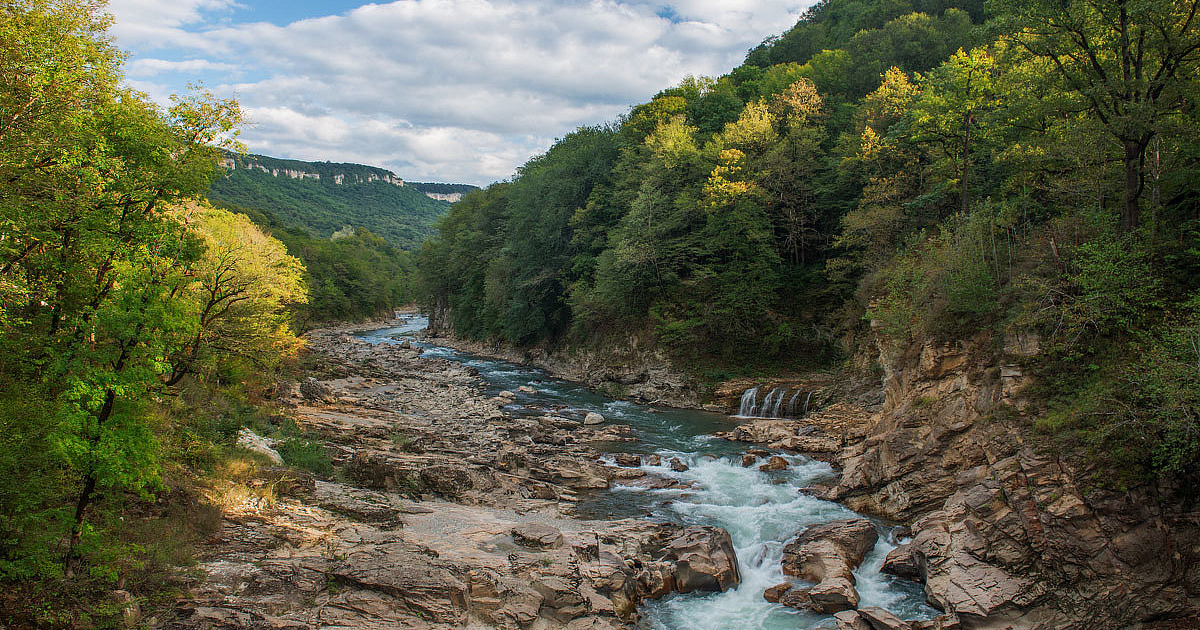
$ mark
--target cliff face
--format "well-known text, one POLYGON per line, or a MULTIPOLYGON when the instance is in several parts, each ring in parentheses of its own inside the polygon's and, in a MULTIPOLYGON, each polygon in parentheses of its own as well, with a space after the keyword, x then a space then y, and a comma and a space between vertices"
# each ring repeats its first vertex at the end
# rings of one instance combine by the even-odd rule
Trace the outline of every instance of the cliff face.
POLYGON ((820 441, 845 445, 835 453, 824 453, 842 469, 835 483, 814 492, 856 510, 912 524, 914 539, 894 554, 917 566, 931 605, 958 614, 965 628, 1060 628, 1193 627, 1200 604, 1200 514, 1179 505, 1165 488, 1140 488, 1126 492, 1107 491, 1094 484, 1096 472, 1078 461, 1052 452, 1028 427, 1035 408, 1023 394, 1031 380, 1020 367, 1020 360, 1037 352, 1037 338, 1013 335, 998 354, 985 336, 953 344, 915 343, 898 353, 881 352, 883 403, 873 410, 844 404, 817 413, 780 433, 777 421, 762 421, 739 429, 740 438, 804 450, 820 441))

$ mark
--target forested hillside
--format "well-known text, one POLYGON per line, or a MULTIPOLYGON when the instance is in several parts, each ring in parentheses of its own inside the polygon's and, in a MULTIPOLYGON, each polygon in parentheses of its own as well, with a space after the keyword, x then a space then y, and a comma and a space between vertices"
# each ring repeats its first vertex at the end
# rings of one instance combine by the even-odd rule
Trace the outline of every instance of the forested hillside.
POLYGON ((304 229, 319 237, 327 237, 346 227, 364 228, 381 237, 391 245, 406 250, 414 249, 433 232, 432 224, 449 208, 449 203, 429 198, 420 188, 392 183, 401 181, 392 173, 384 169, 355 164, 285 160, 256 155, 226 154, 226 164, 235 165, 213 181, 208 197, 215 202, 262 210, 272 215, 283 227, 304 229))
POLYGON ((841 366, 880 343, 898 353, 921 339, 1001 338, 1010 328, 1037 331, 1044 344, 1032 368, 1042 389, 1039 429, 1084 448, 1135 479, 1195 474, 1200 464, 1200 269, 1198 71, 1200 36, 1193 3, 1173 0, 1032 2, 962 3, 822 1, 793 28, 751 51, 744 65, 717 79, 693 78, 663 91, 611 124, 579 129, 524 166, 513 180, 472 194, 454 207, 420 255, 423 300, 461 336, 529 346, 599 346, 632 333, 671 352, 679 366, 703 374, 778 373, 800 364, 841 366))

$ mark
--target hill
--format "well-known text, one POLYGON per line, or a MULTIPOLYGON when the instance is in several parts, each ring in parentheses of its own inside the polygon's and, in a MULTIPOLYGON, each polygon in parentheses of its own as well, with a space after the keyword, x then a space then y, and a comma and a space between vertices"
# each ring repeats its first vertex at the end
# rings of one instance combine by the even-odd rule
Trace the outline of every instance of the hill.
POLYGON ((226 174, 214 181, 208 195, 213 202, 263 210, 274 216, 285 227, 303 229, 319 237, 327 237, 348 226, 364 228, 386 240, 390 245, 409 250, 414 249, 433 232, 432 224, 449 209, 452 198, 440 193, 437 199, 427 193, 426 186, 446 186, 454 189, 434 193, 461 192, 458 188, 474 188, 466 185, 409 185, 387 169, 357 164, 288 160, 259 155, 227 154, 221 162, 226 174))

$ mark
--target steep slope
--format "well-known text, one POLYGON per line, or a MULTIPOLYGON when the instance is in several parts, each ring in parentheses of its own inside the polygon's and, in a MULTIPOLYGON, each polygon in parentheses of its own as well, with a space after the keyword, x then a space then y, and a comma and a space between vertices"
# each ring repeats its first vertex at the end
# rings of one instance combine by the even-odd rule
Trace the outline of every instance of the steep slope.
POLYGON ((227 173, 214 182, 208 197, 217 202, 268 211, 287 227, 304 229, 320 237, 327 237, 346 227, 365 228, 400 249, 413 249, 433 232, 432 224, 449 208, 449 200, 432 198, 421 188, 408 185, 393 173, 385 169, 356 164, 286 160, 257 155, 229 155, 222 161, 227 173))

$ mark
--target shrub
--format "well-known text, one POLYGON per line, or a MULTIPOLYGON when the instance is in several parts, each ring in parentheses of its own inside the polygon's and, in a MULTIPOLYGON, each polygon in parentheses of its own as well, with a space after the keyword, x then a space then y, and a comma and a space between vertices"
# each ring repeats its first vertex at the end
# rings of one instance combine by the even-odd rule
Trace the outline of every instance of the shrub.
POLYGON ((309 471, 321 477, 329 477, 333 472, 332 461, 321 443, 297 438, 289 438, 277 446, 277 450, 287 464, 309 471))

